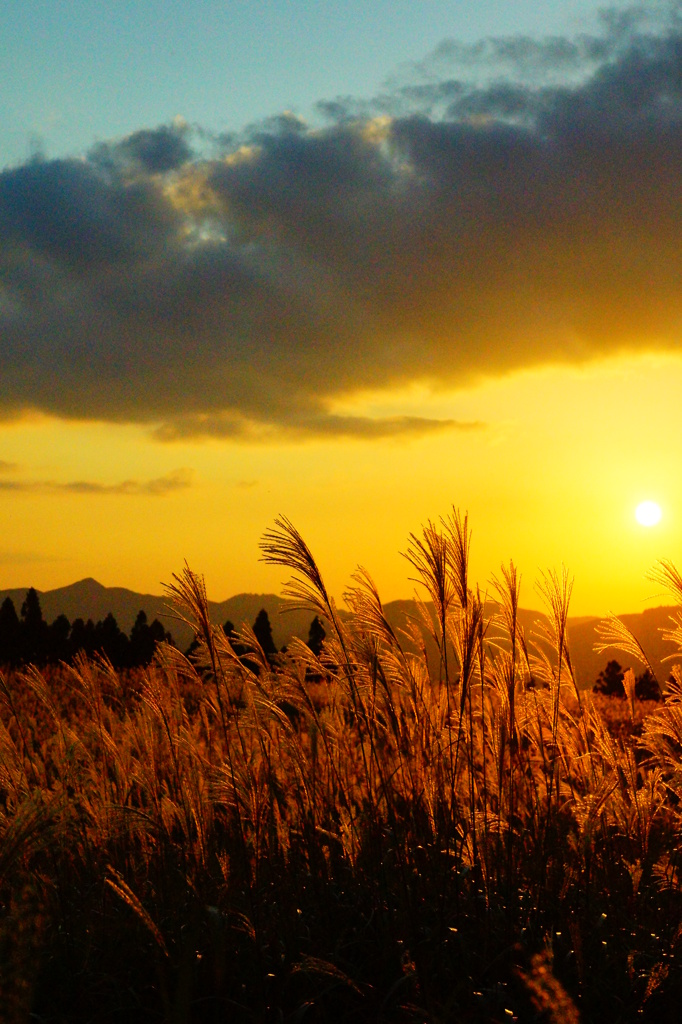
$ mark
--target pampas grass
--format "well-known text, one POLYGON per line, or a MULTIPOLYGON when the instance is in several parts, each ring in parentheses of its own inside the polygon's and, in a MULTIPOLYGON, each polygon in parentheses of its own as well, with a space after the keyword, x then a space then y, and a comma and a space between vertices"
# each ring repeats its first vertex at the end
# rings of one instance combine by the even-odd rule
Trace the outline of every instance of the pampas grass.
MULTIPOLYGON (((203 579, 186 566, 167 590, 177 615, 192 623, 198 645, 191 659, 162 644, 150 668, 123 676, 102 658, 39 672, 35 667, 0 679, 0 988, 6 1020, 85 1021, 398 1021, 667 1020, 680 994, 681 894, 682 678, 675 666, 666 701, 646 715, 630 686, 627 714, 582 689, 572 664, 567 623, 572 582, 567 573, 546 572, 537 585, 548 612, 527 637, 520 624, 521 576, 510 562, 481 589, 468 578, 471 537, 467 516, 456 511, 409 537, 405 558, 422 595, 418 618, 399 630, 389 623, 369 571, 358 568, 344 597, 348 615, 340 615, 312 553, 289 519, 278 519, 262 540, 263 557, 291 573, 283 592, 324 620, 327 635, 319 658, 301 640, 269 659, 248 626, 230 638, 210 621, 203 579)), ((636 640, 613 618, 599 633, 599 645, 641 652, 636 640)), ((663 562, 657 576, 682 598, 675 567, 663 562)), ((668 637, 681 650, 677 619, 668 637)))

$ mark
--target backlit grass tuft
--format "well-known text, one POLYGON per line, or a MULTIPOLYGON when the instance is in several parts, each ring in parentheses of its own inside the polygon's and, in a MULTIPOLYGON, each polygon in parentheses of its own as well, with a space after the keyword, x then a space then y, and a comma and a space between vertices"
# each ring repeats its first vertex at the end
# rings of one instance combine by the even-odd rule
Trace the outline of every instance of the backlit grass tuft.
MULTIPOLYGON (((648 713, 641 702, 594 699, 574 676, 567 625, 571 580, 550 571, 538 583, 548 614, 529 636, 519 625, 520 576, 510 563, 482 591, 470 580, 468 519, 456 512, 408 539, 409 573, 422 588, 421 617, 399 632, 390 626, 369 573, 359 568, 343 598, 351 617, 340 617, 312 554, 289 520, 279 519, 263 540, 263 556, 292 573, 284 592, 324 620, 326 639, 318 658, 301 640, 269 659, 248 627, 232 638, 210 622, 203 579, 186 568, 168 590, 180 614, 193 624, 199 645, 191 660, 165 644, 146 670, 120 675, 103 659, 4 676, 0 682, 0 992, 7 1021, 284 1021, 297 1022, 670 1021, 682 997, 680 859, 682 775, 682 676, 675 666, 665 700, 648 713)), ((635 642, 610 621, 601 639, 626 646, 635 642)), ((656 571, 674 590, 679 578, 667 562, 656 571)), ((668 633, 673 647, 682 650, 682 618, 668 633)))

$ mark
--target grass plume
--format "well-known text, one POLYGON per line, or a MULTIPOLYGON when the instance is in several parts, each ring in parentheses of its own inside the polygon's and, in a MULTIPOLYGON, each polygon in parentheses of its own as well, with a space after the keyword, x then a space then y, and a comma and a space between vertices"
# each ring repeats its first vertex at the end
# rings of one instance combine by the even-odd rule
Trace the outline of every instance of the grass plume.
MULTIPOLYGON (((340 614, 309 548, 291 522, 282 516, 263 537, 262 556, 291 574, 284 591, 331 627, 319 654, 300 640, 268 657, 247 625, 230 637, 210 621, 204 580, 186 566, 167 590, 178 615, 192 624, 197 643, 190 658, 163 644, 149 668, 118 674, 103 658, 0 677, 0 985, 14 1018, 86 1024, 104 1008, 109 1021, 263 1021, 482 1022, 505 1020, 615 1021, 663 1020, 680 995, 682 888, 682 670, 674 664, 665 699, 646 714, 627 675, 628 713, 582 691, 571 660, 568 618, 572 582, 567 572, 545 572, 537 585, 548 612, 527 637, 519 621, 521 579, 511 562, 481 587, 470 580, 471 533, 467 516, 456 511, 409 537, 406 556, 420 591, 420 616, 398 628, 389 622, 371 574, 358 567, 344 596, 348 612, 340 614)), ((613 618, 598 633, 599 650, 616 645, 638 659, 645 656, 635 637, 613 618)), ((657 578, 682 599, 675 567, 662 562, 657 578)), ((667 636, 682 663, 682 628, 676 618, 667 636)))

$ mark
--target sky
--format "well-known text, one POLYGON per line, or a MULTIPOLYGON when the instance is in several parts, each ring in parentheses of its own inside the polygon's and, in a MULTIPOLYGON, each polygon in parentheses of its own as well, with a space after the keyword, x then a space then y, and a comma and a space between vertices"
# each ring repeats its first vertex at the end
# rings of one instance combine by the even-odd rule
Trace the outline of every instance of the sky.
POLYGON ((667 600, 644 576, 660 557, 682 564, 682 204, 682 4, 514 3, 380 0, 376 2, 122 2, 10 0, 0 7, 0 578, 0 587, 57 588, 84 577, 156 594, 186 562, 205 575, 210 597, 281 589, 283 571, 259 562, 258 540, 278 515, 287 515, 307 539, 338 601, 358 563, 369 568, 385 601, 412 595, 407 537, 456 507, 470 515, 473 577, 483 585, 512 558, 522 574, 522 605, 538 608, 537 574, 564 564, 575 578, 573 614, 635 611, 667 600), (635 507, 646 499, 661 505, 662 521, 649 529, 635 522, 635 507))

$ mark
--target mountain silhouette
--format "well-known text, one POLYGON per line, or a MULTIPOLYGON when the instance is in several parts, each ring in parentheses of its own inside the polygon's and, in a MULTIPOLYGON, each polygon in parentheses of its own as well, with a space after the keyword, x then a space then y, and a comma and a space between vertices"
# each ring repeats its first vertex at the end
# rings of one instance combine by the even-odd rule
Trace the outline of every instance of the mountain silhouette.
MULTIPOLYGON (((63 613, 72 623, 76 618, 103 620, 111 611, 122 631, 129 633, 140 610, 145 612, 149 621, 158 618, 180 648, 185 649, 193 638, 191 628, 179 619, 170 599, 166 596, 140 593, 122 587, 106 587, 89 577, 68 586, 37 592, 45 621, 51 622, 63 613)), ((238 630, 244 624, 251 626, 262 608, 268 613, 275 644, 279 650, 295 636, 306 640, 315 611, 298 609, 294 603, 273 594, 240 593, 220 602, 209 601, 209 610, 212 621, 221 625, 229 619, 238 630)), ((593 649, 598 637, 594 628, 601 620, 597 617, 581 616, 568 619, 569 645, 580 688, 591 688, 607 661, 614 658, 625 668, 632 667, 637 675, 644 667, 631 657, 613 649, 597 654, 593 649)), ((661 630, 671 628, 670 617, 677 609, 665 606, 619 616, 640 642, 661 682, 669 677, 671 662, 663 662, 665 656, 676 653, 673 645, 662 640, 661 630)), ((386 618, 395 630, 404 630, 410 618, 419 621, 416 601, 409 599, 402 599, 384 604, 386 618)), ((519 609, 519 620, 529 640, 543 614, 528 609, 519 609)), ((0 590, 0 604, 9 596, 19 613, 29 587, 0 590)), ((437 652, 433 642, 426 642, 431 664, 437 664, 437 652)), ((341 618, 348 614, 340 609, 341 618)))
MULTIPOLYGON (((50 623, 62 613, 72 622, 77 618, 103 620, 110 611, 122 632, 129 633, 140 610, 144 610, 149 621, 158 618, 180 648, 185 649, 193 638, 192 630, 178 617, 170 599, 164 595, 143 594, 125 588, 104 586, 90 577, 67 586, 45 591, 37 591, 44 619, 50 623)), ((209 608, 212 621, 222 626, 229 619, 238 630, 243 624, 252 625, 261 609, 266 609, 272 626, 274 642, 279 649, 295 635, 305 640, 315 612, 295 609, 293 603, 272 594, 241 593, 221 602, 209 601, 209 608)), ((29 587, 0 590, 0 604, 9 596, 19 613, 29 587)))
MULTIPOLYGON (((637 676, 645 670, 643 663, 620 651, 611 648, 601 653, 595 652, 594 647, 599 638, 595 628, 603 620, 596 616, 575 616, 568 619, 568 641, 572 662, 580 689, 591 689, 601 671, 611 659, 617 660, 623 668, 631 667, 637 676)), ((664 687, 674 661, 682 663, 682 652, 670 662, 662 660, 676 653, 674 645, 663 640, 661 631, 671 628, 670 616, 677 610, 673 605, 647 609, 640 613, 623 614, 618 616, 639 641, 652 666, 659 681, 664 687)), ((399 600, 385 604, 384 611, 387 619, 395 631, 405 629, 409 617, 418 620, 417 606, 413 600, 399 600)), ((541 622, 547 620, 541 612, 520 608, 518 614, 518 620, 525 633, 527 641, 534 640, 541 622)), ((438 666, 438 654, 435 642, 426 638, 426 649, 430 664, 438 666)), ((495 609, 491 606, 485 610, 490 613, 495 609)))

